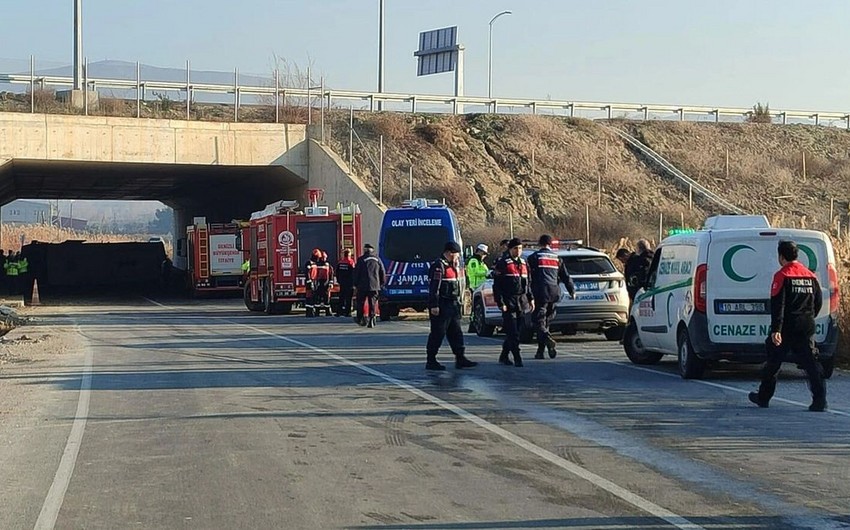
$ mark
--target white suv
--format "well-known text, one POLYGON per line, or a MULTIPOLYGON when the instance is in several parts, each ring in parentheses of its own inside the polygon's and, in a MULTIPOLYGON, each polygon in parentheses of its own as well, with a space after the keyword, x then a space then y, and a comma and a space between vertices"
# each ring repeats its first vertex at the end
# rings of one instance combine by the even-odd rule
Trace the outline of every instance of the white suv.
MULTIPOLYGON (((603 333, 608 340, 621 340, 628 320, 629 300, 624 277, 615 267, 607 254, 594 248, 582 246, 579 242, 571 242, 563 248, 553 248, 566 267, 575 284, 577 298, 571 299, 561 284, 561 297, 556 306, 556 313, 550 325, 550 331, 572 335, 580 331, 603 333)), ((496 307, 492 291, 492 280, 488 279, 473 292, 473 309, 476 335, 488 337, 493 335, 502 322, 501 311, 496 307)), ((527 314, 520 327, 520 340, 529 343, 534 337, 534 330, 531 320, 531 315, 527 314)), ((522 256, 526 258, 535 250, 525 249, 522 256)))

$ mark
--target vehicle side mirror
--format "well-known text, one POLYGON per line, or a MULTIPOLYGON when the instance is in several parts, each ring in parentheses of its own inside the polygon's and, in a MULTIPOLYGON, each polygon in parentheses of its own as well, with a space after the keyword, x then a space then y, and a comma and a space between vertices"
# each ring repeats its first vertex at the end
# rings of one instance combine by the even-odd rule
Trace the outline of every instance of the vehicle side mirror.
POLYGON ((464 246, 463 256, 465 260, 468 260, 474 253, 473 247, 470 245, 465 247, 464 246))
POLYGON ((181 257, 185 256, 185 252, 184 245, 186 240, 181 238, 177 240, 176 251, 176 255, 181 257))
POLYGON ((236 250, 238 251, 242 251, 243 249, 242 240, 242 236, 241 232, 236 234, 235 242, 236 250))

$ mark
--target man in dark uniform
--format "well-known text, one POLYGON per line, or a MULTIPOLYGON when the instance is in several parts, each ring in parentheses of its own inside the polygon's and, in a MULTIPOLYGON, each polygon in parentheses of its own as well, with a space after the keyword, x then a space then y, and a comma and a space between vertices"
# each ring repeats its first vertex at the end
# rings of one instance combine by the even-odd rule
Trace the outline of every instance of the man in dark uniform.
POLYGON ((376 324, 375 312, 378 304, 378 294, 384 286, 386 279, 385 268, 380 258, 375 255, 374 247, 367 243, 364 247, 364 252, 358 259, 355 267, 353 280, 356 288, 356 316, 355 320, 359 325, 373 328, 376 324), (364 304, 368 299, 368 322, 364 315, 364 304))
POLYGON ((559 282, 564 283, 571 298, 575 298, 575 291, 574 284, 564 264, 556 254, 551 250, 552 236, 544 234, 540 236, 539 241, 540 248, 528 257, 528 264, 535 309, 533 319, 537 332, 538 346, 535 359, 543 359, 544 349, 548 349, 549 358, 553 358, 557 355, 556 344, 549 331, 549 325, 555 312, 555 304, 560 300, 560 293, 559 282))
POLYGON ((344 249, 342 258, 337 265, 336 270, 336 278, 340 288, 339 292, 340 302, 338 316, 350 316, 353 293, 353 274, 355 263, 351 255, 351 249, 344 249))
POLYGON ((461 326, 461 292, 459 264, 460 245, 452 240, 445 244, 443 254, 431 266, 429 272, 429 306, 430 329, 426 347, 426 370, 445 370, 445 366, 437 361, 436 357, 444 338, 448 338, 451 349, 455 356, 455 367, 458 369, 475 367, 478 363, 468 360, 465 356, 464 338, 461 326))
POLYGON ((508 254, 498 259, 494 266, 494 274, 493 293, 495 302, 502 312, 503 320, 503 329, 506 335, 499 360, 502 364, 523 367, 520 353, 519 322, 528 310, 534 311, 534 302, 530 289, 527 263, 522 257, 522 244, 520 239, 514 238, 508 242, 508 254), (508 357, 509 352, 513 354, 513 363, 508 357))
POLYGON ((797 355, 797 362, 806 370, 813 399, 809 411, 822 412, 827 408, 825 383, 814 340, 816 315, 820 312, 822 305, 822 294, 820 285, 815 275, 797 260, 798 248, 794 241, 781 241, 778 246, 778 258, 781 268, 774 276, 771 287, 771 321, 770 334, 766 341, 767 361, 763 368, 762 379, 758 392, 749 393, 749 400, 762 408, 767 408, 774 394, 778 375, 782 363, 789 353, 797 355))

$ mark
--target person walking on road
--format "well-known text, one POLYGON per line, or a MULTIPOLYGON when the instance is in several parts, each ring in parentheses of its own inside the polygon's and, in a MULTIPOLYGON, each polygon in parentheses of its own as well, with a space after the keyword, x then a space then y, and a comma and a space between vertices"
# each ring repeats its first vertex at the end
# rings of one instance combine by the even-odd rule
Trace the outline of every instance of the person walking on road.
MULTIPOLYGON (((474 254, 469 259, 466 264, 466 285, 470 292, 470 300, 471 298, 471 292, 480 286, 487 278, 489 273, 489 269, 484 260, 488 254, 489 247, 482 243, 477 246, 474 254)), ((471 312, 469 326, 467 332, 472 333, 476 331, 475 318, 474 312, 471 312)))
POLYGON ((528 257, 528 265, 534 304, 533 321, 537 332, 538 348, 534 359, 544 359, 544 350, 548 349, 549 358, 557 357, 556 344, 548 328, 555 313, 555 305, 560 299, 560 291, 559 282, 564 284, 571 298, 575 298, 575 291, 574 284, 564 264, 555 252, 551 250, 552 236, 544 234, 540 236, 538 243, 540 248, 528 257))
POLYGON ((770 333, 766 341, 767 361, 762 370, 762 379, 758 391, 749 393, 749 400, 762 408, 767 408, 774 394, 779 370, 789 353, 796 356, 796 362, 804 368, 808 376, 812 400, 809 411, 822 412, 827 408, 826 387, 814 340, 816 315, 820 312, 823 303, 821 288, 816 276, 798 261, 798 247, 794 241, 781 241, 778 245, 778 260, 781 267, 774 275, 770 295, 771 318, 770 333))
POLYGON ((461 250, 460 245, 452 240, 445 244, 443 254, 431 266, 429 272, 429 308, 430 330, 426 346, 426 370, 445 370, 445 366, 439 363, 436 358, 443 339, 447 338, 455 358, 455 367, 459 369, 475 367, 477 363, 466 359, 463 333, 460 322, 461 314, 461 294, 459 257, 461 250))
POLYGON ((337 317, 346 316, 350 316, 353 296, 353 277, 355 262, 351 256, 351 249, 344 249, 343 256, 338 263, 336 269, 336 278, 340 288, 339 293, 340 302, 337 317))
POLYGON ((367 243, 364 247, 364 253, 359 257, 355 266, 353 279, 356 290, 356 321, 359 325, 371 328, 375 327, 376 323, 375 315, 378 302, 378 294, 384 286, 386 281, 386 274, 384 266, 380 258, 376 256, 374 247, 367 243), (368 301, 368 317, 364 317, 364 305, 368 301))
POLYGON ((520 239, 514 238, 508 242, 508 255, 500 258, 494 266, 494 276, 493 293, 495 302, 502 312, 503 322, 503 329, 506 335, 500 356, 499 362, 506 365, 523 366, 520 350, 519 329, 519 323, 526 312, 534 310, 534 301, 531 293, 528 272, 528 266, 525 259, 521 256, 523 247, 520 239), (508 358, 509 353, 513 355, 513 362, 508 358))

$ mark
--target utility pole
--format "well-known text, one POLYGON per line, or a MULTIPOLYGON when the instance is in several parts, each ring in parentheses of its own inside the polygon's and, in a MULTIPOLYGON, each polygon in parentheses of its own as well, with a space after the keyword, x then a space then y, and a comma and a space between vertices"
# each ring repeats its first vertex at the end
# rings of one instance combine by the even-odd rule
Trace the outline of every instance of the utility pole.
POLYGON ((73 90, 82 90, 83 72, 83 58, 82 35, 82 0, 74 0, 74 41, 73 90))

